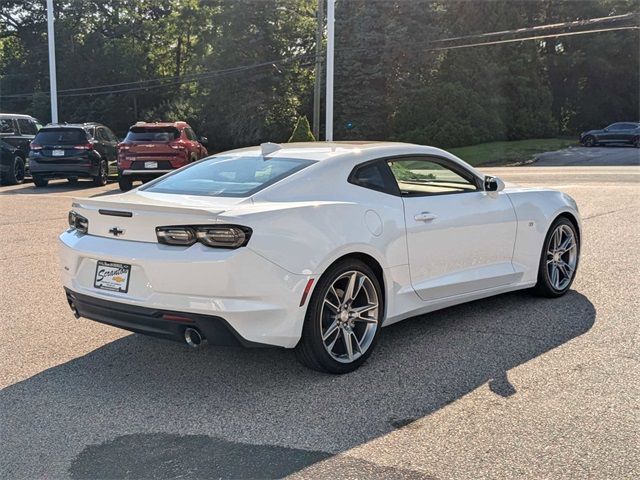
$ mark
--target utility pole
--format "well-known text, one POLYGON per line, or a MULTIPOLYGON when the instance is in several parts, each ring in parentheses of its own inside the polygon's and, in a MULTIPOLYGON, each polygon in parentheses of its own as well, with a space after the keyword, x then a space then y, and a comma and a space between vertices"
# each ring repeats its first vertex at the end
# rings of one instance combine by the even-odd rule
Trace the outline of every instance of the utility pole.
POLYGON ((333 91, 334 87, 333 83, 334 69, 334 55, 335 15, 335 0, 327 0, 327 43, 326 66, 326 102, 325 141, 333 141, 333 91))
POLYGON ((53 0, 47 0, 47 33, 48 43, 49 65, 50 85, 51 119, 52 123, 58 123, 57 92, 56 65, 55 54, 54 23, 53 4, 53 0))
POLYGON ((324 30, 324 0, 318 0, 316 36, 316 49, 315 72, 314 97, 313 104, 313 134, 316 140, 320 140, 320 116, 322 76, 322 42, 324 30))

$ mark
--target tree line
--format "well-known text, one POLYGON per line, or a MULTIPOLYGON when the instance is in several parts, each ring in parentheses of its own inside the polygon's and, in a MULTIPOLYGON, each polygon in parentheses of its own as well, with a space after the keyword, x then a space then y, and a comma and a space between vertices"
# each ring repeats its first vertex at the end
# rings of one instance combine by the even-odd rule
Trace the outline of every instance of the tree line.
MULTIPOLYGON (((336 4, 335 139, 390 139, 436 145, 444 148, 494 141, 569 135, 615 121, 636 121, 640 118, 639 89, 640 52, 638 28, 472 46, 482 34, 639 12, 640 0, 338 0, 336 4)), ((56 0, 55 5, 59 117, 62 122, 99 121, 122 135, 134 121, 187 120, 199 134, 208 136, 213 151, 269 141, 287 141, 300 116, 312 117, 317 2, 313 0, 56 0)), ((3 0, 0 10, 0 111, 30 114, 46 121, 50 118, 45 0, 3 0)), ((488 39, 510 38, 498 33, 488 39)))

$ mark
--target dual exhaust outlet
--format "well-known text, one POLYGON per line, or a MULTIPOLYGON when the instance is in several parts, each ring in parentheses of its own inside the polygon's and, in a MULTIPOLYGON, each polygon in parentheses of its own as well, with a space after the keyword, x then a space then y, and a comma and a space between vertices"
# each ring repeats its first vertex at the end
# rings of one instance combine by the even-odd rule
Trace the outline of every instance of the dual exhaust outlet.
MULTIPOLYGON (((186 344, 190 347, 195 349, 201 347, 205 341, 204 337, 200 334, 199 330, 189 327, 184 330, 184 339, 186 344)), ((73 314, 76 318, 80 318, 80 315, 74 302, 69 299, 68 302, 73 314)))

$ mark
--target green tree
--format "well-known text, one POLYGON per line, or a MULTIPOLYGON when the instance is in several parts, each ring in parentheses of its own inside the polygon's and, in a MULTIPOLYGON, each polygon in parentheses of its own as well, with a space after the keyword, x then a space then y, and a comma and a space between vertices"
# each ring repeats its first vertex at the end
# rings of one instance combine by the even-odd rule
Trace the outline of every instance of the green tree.
POLYGON ((289 143, 296 142, 312 142, 316 140, 312 133, 308 120, 306 116, 300 116, 292 133, 288 141, 289 143))

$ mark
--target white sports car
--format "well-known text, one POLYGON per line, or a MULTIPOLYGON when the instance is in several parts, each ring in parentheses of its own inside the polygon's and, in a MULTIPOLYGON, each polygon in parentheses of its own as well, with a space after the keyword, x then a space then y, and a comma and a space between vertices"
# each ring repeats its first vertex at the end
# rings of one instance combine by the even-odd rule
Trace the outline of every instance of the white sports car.
POLYGON ((207 343, 294 348, 299 359, 310 368, 341 374, 358 368, 372 352, 382 326, 448 306, 514 290, 534 287, 540 294, 555 298, 567 292, 574 278, 580 253, 580 219, 575 201, 562 192, 545 189, 506 188, 499 178, 485 176, 452 154, 433 147, 395 143, 360 143, 269 144, 217 154, 171 173, 130 192, 99 199, 75 199, 69 217, 70 228, 60 236, 62 277, 69 304, 76 315, 140 333, 181 341, 193 346, 207 343))

